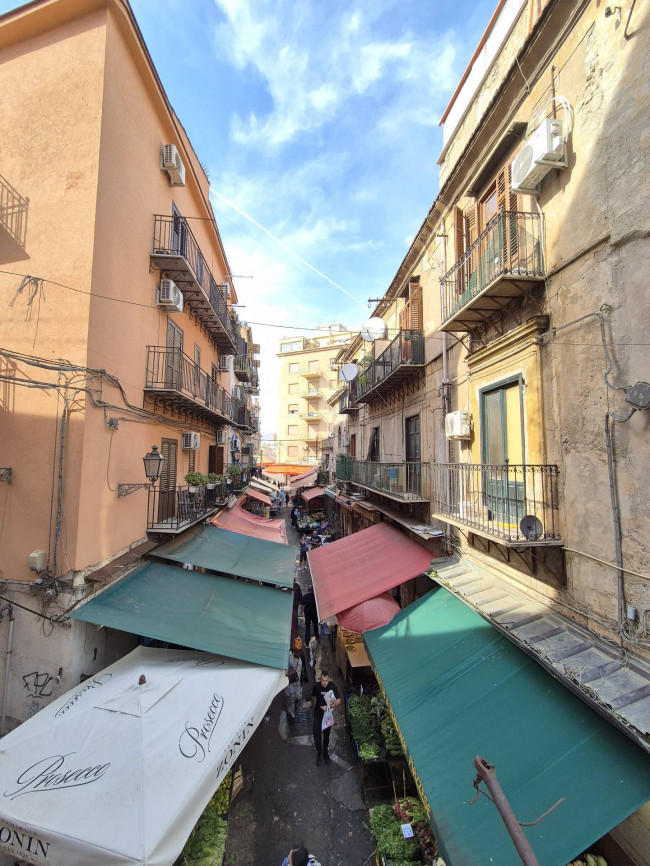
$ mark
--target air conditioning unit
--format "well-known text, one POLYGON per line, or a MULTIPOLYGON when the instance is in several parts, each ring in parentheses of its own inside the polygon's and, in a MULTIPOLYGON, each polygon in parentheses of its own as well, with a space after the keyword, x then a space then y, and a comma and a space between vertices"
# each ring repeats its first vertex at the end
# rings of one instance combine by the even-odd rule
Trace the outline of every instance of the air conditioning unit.
POLYGON ((225 445, 227 442, 227 431, 223 430, 217 430, 215 436, 215 443, 219 445, 225 445))
POLYGON ((177 312, 183 312, 183 296, 181 291, 175 283, 170 279, 161 279, 160 285, 157 291, 157 300, 158 306, 164 307, 177 312))
POLYGON ((200 434, 196 432, 184 432, 182 435, 182 450, 199 450, 200 446, 200 434))
POLYGON ((167 172, 170 185, 175 186, 185 186, 185 168, 177 149, 173 144, 165 144, 161 152, 161 169, 167 172))
POLYGON ((223 371, 227 371, 229 368, 229 360, 231 356, 227 355, 221 355, 219 358, 219 370, 223 371))
POLYGON ((232 390, 232 396, 237 399, 240 400, 242 399, 242 390, 240 386, 234 386, 232 390))
POLYGON ((445 433, 447 439, 458 440, 471 439, 471 414, 465 410, 461 410, 449 413, 445 417, 445 433))
POLYGON ((350 444, 350 437, 347 435, 343 435, 341 438, 341 443, 343 447, 348 447, 350 444))
POLYGON ((539 194, 537 187, 552 168, 565 168, 567 164, 566 144, 563 133, 563 125, 560 119, 546 118, 542 122, 528 139, 511 164, 512 191, 536 195, 539 194))

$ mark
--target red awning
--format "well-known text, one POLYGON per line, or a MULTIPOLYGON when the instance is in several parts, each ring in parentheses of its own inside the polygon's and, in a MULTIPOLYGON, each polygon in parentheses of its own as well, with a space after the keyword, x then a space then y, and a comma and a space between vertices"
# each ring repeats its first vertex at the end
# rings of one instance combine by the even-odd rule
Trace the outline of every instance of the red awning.
POLYGON ((316 469, 310 469, 298 475, 294 476, 290 479, 290 485, 294 486, 300 482, 304 483, 306 484, 316 480, 317 473, 316 469))
POLYGON ((337 617, 339 625, 343 628, 356 633, 362 633, 388 624, 400 610, 400 606, 389 593, 383 593, 379 595, 338 613, 337 617))
POLYGON ((308 558, 320 621, 330 616, 376 596, 428 570, 430 566, 431 554, 394 527, 382 522, 342 539, 311 551, 308 558))
POLYGON ((244 510, 239 504, 235 504, 232 508, 224 510, 211 519, 212 524, 221 528, 258 538, 283 544, 287 544, 285 525, 284 519, 269 519, 260 517, 244 510))
POLYGON ((302 491, 301 496, 307 503, 314 499, 318 497, 322 497, 325 491, 323 487, 315 487, 302 491))
POLYGON ((249 487, 246 492, 246 497, 253 499, 262 503, 270 507, 272 505, 271 500, 267 495, 259 491, 249 487))

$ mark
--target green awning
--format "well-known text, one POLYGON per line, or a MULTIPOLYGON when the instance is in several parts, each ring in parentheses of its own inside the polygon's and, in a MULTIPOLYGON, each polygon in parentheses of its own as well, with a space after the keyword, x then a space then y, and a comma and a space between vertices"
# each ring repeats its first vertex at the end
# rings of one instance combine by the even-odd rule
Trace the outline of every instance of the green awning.
POLYGON ((72 618, 192 648, 281 669, 286 667, 290 636, 293 594, 284 590, 188 570, 175 566, 153 562, 143 566, 71 613, 72 618))
POLYGON ((293 581, 296 552, 293 546, 285 545, 222 529, 212 525, 202 525, 171 540, 155 549, 153 553, 155 558, 190 564, 224 574, 247 578, 289 588, 293 587, 293 581))
POLYGON ((435 589, 396 616, 388 626, 364 633, 364 641, 393 714, 447 866, 474 866, 493 863, 499 866, 520 866, 521 862, 495 806, 484 796, 471 806, 475 793, 472 783, 476 772, 472 761, 479 755, 495 766, 497 777, 519 822, 533 822, 564 796, 565 801, 535 826, 523 828, 539 862, 547 866, 563 866, 650 799, 650 760, 645 753, 493 628, 483 618, 444 589, 435 589))

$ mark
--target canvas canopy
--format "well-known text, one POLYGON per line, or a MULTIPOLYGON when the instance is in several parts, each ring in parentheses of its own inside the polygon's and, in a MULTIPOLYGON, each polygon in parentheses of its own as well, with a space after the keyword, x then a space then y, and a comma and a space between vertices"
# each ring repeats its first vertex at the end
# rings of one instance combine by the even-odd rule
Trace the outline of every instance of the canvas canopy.
POLYGON ((285 675, 276 670, 191 651, 170 651, 141 647, 53 702, 2 740, 0 823, 0 851, 31 864, 49 863, 53 866, 118 866, 123 863, 168 866, 175 861, 204 807, 253 734, 277 692, 287 683, 285 675))
POLYGON ((268 495, 252 487, 249 487, 246 492, 246 497, 250 498, 265 505, 270 507, 272 503, 268 495))
POLYGON ((427 551, 398 530, 386 523, 380 523, 352 535, 309 552, 308 557, 320 620, 374 597, 428 570, 431 557, 427 551))
POLYGON ((287 666, 287 649, 289 645, 293 594, 283 589, 188 570, 164 563, 149 562, 69 614, 73 618, 174 644, 220 654, 231 658, 282 669, 287 666))
MULTIPOLYGON (((238 504, 234 504, 231 508, 225 509, 210 519, 213 525, 229 531, 229 533, 236 533, 265 542, 273 542, 277 544, 287 545, 285 521, 281 519, 264 518, 250 513, 244 509, 238 504)), ((266 549, 274 562, 275 557, 266 549)), ((263 553, 262 548, 255 548, 258 552, 263 553)), ((290 572, 294 568, 291 564, 290 572)), ((255 549, 251 546, 251 552, 255 549)))
POLYGON ((564 866, 650 799, 650 760, 647 755, 475 612, 443 588, 437 588, 403 610, 387 626, 365 633, 364 642, 396 720, 422 800, 426 804, 443 859, 454 866, 495 863, 501 866, 520 866, 521 861, 495 806, 484 796, 473 805, 474 758, 479 755, 495 766, 497 778, 519 822, 534 822, 561 799, 565 800, 535 825, 523 829, 539 862, 545 866, 564 866))
POLYGON ((318 486, 301 491, 301 497, 308 503, 315 499, 323 496, 325 492, 325 488, 318 486))

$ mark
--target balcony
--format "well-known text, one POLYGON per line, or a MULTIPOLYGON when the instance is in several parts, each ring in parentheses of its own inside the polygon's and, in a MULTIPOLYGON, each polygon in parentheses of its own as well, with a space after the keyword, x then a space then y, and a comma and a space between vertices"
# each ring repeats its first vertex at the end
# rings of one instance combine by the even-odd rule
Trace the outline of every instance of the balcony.
POLYGON ((319 378, 323 375, 323 371, 319 368, 314 369, 310 368, 306 368, 301 370, 301 374, 304 378, 309 379, 315 379, 319 378))
POLYGON ((486 228, 467 251, 442 278, 443 320, 440 329, 446 331, 471 331, 538 285, 544 283, 544 274, 540 218, 538 214, 512 211, 500 211, 489 222, 486 228))
POLYGON ((239 381, 248 383, 250 382, 257 381, 257 371, 251 356, 244 354, 242 355, 234 356, 234 375, 239 381))
POLYGON ((319 410, 313 409, 307 412, 300 413, 300 417, 308 421, 317 421, 321 420, 322 416, 322 412, 319 410))
POLYGON ((165 347, 148 346, 147 351, 147 365, 145 389, 146 395, 165 408, 185 411, 212 423, 228 423, 230 419, 230 395, 220 386, 190 358, 179 349, 172 349, 165 347))
POLYGON ((251 411, 245 407, 244 401, 231 396, 230 401, 230 417, 233 424, 244 431, 252 432, 251 419, 251 411))
POLYGON ((466 528, 478 535, 495 540, 510 547, 522 547, 560 545, 558 514, 558 467, 554 465, 513 465, 434 464, 433 481, 432 516, 442 521, 461 528, 466 528))
POLYGON ((356 404, 356 400, 358 388, 355 380, 349 384, 349 387, 343 392, 339 398, 339 414, 347 414, 349 415, 358 412, 360 407, 356 404))
POLYGON ((167 491, 156 487, 148 490, 147 530, 152 532, 176 534, 201 521, 216 511, 227 499, 230 493, 225 485, 209 489, 201 487, 192 493, 186 484, 167 491))
POLYGON ((334 436, 330 435, 321 442, 321 451, 334 451, 334 436))
POLYGON ((408 380, 416 379, 423 375, 424 361, 424 336, 422 331, 412 330, 402 330, 381 354, 370 362, 364 370, 361 366, 356 382, 357 386, 356 403, 370 403, 375 397, 388 393, 408 380))
POLYGON ((387 497, 398 501, 429 502, 429 464, 418 462, 396 462, 392 463, 369 461, 342 458, 337 464, 337 479, 350 481, 354 485, 375 491, 387 497), (341 466, 342 474, 339 474, 339 462, 341 466))
POLYGON ((320 389, 316 388, 309 388, 308 390, 300 392, 300 397, 305 399, 314 398, 318 398, 322 395, 320 389))
POLYGON ((154 215, 154 233, 150 261, 152 266, 167 274, 179 287, 183 294, 184 304, 206 330, 218 348, 226 353, 237 355, 239 351, 239 326, 228 306, 223 288, 218 285, 207 265, 199 247, 186 220, 179 216, 154 215))

